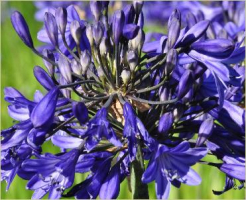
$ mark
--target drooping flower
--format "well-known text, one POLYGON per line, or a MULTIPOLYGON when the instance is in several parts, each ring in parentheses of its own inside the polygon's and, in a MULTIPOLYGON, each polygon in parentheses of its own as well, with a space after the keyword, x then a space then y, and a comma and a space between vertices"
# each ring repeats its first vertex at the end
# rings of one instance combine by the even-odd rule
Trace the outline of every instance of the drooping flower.
POLYGON ((168 199, 170 191, 171 184, 177 187, 180 187, 180 184, 183 183, 189 185, 196 185, 200 184, 201 180, 199 176, 190 166, 194 165, 197 162, 207 154, 207 149, 202 147, 198 148, 190 148, 189 143, 187 142, 182 142, 177 146, 173 148, 169 148, 164 145, 159 145, 156 151, 151 156, 150 161, 146 170, 143 175, 142 180, 145 184, 155 180, 156 188, 156 192, 157 198, 162 199, 168 199))
POLYGON ((38 159, 34 159, 26 160, 22 165, 23 170, 27 172, 35 173, 32 177, 27 184, 27 188, 35 191, 32 197, 34 199, 41 199, 45 194, 49 192, 49 199, 56 199, 60 198, 64 190, 72 186, 74 180, 75 168, 79 155, 79 149, 74 149, 69 152, 62 155, 55 156, 51 154, 45 154, 44 156, 40 156, 38 159))

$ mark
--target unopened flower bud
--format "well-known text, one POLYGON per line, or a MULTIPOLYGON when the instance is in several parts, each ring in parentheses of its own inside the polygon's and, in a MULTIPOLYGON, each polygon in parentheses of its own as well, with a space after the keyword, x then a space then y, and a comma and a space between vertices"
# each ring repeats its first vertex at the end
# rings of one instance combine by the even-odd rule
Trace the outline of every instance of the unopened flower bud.
POLYGON ((170 129, 171 128, 174 121, 173 113, 172 112, 168 112, 166 113, 160 118, 159 122, 158 131, 163 134, 167 134, 170 129))
POLYGON ((160 101, 165 101, 169 100, 170 92, 170 91, 169 87, 163 86, 161 88, 160 86, 159 93, 160 101))
POLYGON ((141 12, 138 19, 137 25, 142 29, 144 28, 144 16, 143 12, 141 12))
POLYGON ((131 49, 140 51, 142 48, 143 44, 145 40, 145 35, 142 29, 139 29, 138 33, 136 37, 134 39, 130 40, 130 47, 131 49))
POLYGON ((102 2, 100 1, 90 1, 90 8, 92 13, 96 20, 97 21, 99 21, 100 17, 102 13, 102 2))
POLYGON ((51 42, 55 47, 58 47, 58 29, 55 18, 51 13, 47 12, 45 14, 44 22, 46 31, 51 42))
POLYGON ((83 74, 86 73, 87 70, 91 62, 91 56, 88 50, 84 50, 81 55, 80 59, 80 63, 82 67, 82 72, 83 74))
POLYGON ((92 25, 88 24, 86 27, 86 35, 89 41, 91 47, 92 47, 94 42, 93 38, 92 29, 92 25))
POLYGON ((96 45, 99 45, 103 36, 104 32, 104 28, 102 23, 98 22, 93 26, 92 32, 93 36, 93 40, 94 39, 96 45))
POLYGON ((178 122, 183 115, 185 110, 184 109, 184 105, 182 104, 177 104, 173 111, 174 121, 174 122, 178 122))
POLYGON ((107 37, 103 37, 99 46, 100 53, 103 57, 104 56, 109 52, 109 47, 110 49, 109 45, 109 41, 107 37))
POLYGON ((64 8, 60 7, 56 9, 55 16, 56 22, 59 30, 62 35, 65 35, 66 28, 67 22, 67 10, 64 8))
POLYGON ((134 0, 133 3, 134 8, 137 15, 139 15, 141 13, 144 2, 145 1, 138 0, 134 0))
POLYGON ((98 76, 102 79, 106 78, 105 77, 103 70, 101 66, 100 65, 97 69, 98 76))
MULTIPOLYGON (((62 89, 60 90, 64 97, 69 98, 71 98, 71 91, 70 90, 65 88, 66 89, 62 89)), ((63 76, 60 76, 59 79, 59 84, 62 85, 67 85, 68 83, 63 76)))
POLYGON ((126 70, 123 70, 121 74, 122 80, 125 85, 128 83, 131 77, 131 75, 130 71, 126 70))
MULTIPOLYGON (((43 61, 50 75, 53 76, 54 74, 54 66, 49 62, 44 59, 43 60, 43 61)), ((46 49, 44 49, 42 53, 44 56, 48 58, 54 62, 55 62, 55 58, 53 53, 46 49)))
POLYGON ((59 70, 64 79, 69 83, 73 82, 72 81, 72 75, 70 65, 66 58, 62 55, 60 55, 58 62, 58 64, 59 70))
POLYGON ((175 9, 171 14, 170 18, 169 16, 168 24, 168 28, 169 28, 171 24, 173 19, 175 18, 180 21, 181 19, 181 15, 179 11, 180 10, 175 9))
POLYGON ((78 63, 74 58, 71 63, 71 65, 72 71, 76 74, 81 75, 82 73, 82 67, 80 63, 78 63))
POLYGON ((234 2, 228 2, 228 6, 227 10, 229 19, 233 20, 234 15, 236 11, 236 3, 234 2))
POLYGON ((58 87, 54 87, 54 88, 50 90, 34 108, 31 114, 30 119, 32 123, 35 128, 46 128, 53 123, 54 115, 59 94, 59 90, 58 87))
POLYGON ((204 121, 203 122, 200 127, 199 130, 198 134, 198 138, 196 142, 196 146, 201 146, 211 134, 212 134, 213 130, 214 123, 213 118, 209 118, 204 121))
POLYGON ((81 44, 80 43, 80 41, 82 34, 82 30, 80 26, 80 23, 76 20, 75 20, 71 22, 70 27, 71 34, 73 38, 77 45, 81 44))
POLYGON ((170 26, 168 28, 168 42, 167 40, 168 49, 173 48, 173 47, 177 40, 179 36, 180 32, 181 24, 181 20, 177 18, 174 17, 170 22, 170 26))
POLYGON ((32 38, 30 34, 29 28, 23 16, 17 11, 15 11, 11 16, 11 21, 14 28, 16 32, 21 39, 28 47, 33 48, 34 48, 32 38))
POLYGON ((127 52, 127 59, 131 72, 134 72, 136 67, 138 63, 138 53, 135 51, 131 50, 127 52))
POLYGON ((197 23, 196 18, 193 13, 189 12, 186 17, 186 22, 188 26, 188 28, 190 28, 196 24, 197 23))
POLYGON ((125 24, 130 24, 134 22, 135 11, 133 6, 131 3, 130 5, 126 5, 123 9, 123 10, 125 17, 125 24))
POLYGON ((171 74, 175 67, 177 63, 177 51, 174 49, 170 49, 167 54, 166 64, 165 67, 164 71, 166 76, 169 76, 171 74))
POLYGON ((193 86, 192 86, 183 98, 182 101, 185 103, 192 101, 194 95, 194 91, 193 86))
POLYGON ((180 99, 184 97, 185 96, 192 86, 194 78, 193 77, 193 72, 190 70, 186 70, 181 77, 179 83, 178 88, 178 92, 177 96, 179 100, 180 99))
MULTIPOLYGON (((105 33, 107 33, 109 29, 108 18, 103 15, 101 18, 100 22, 103 24, 104 29, 105 33)), ((106 35, 108 34, 104 34, 104 36, 106 35)))
POLYGON ((113 17, 112 28, 113 36, 115 44, 118 45, 121 37, 124 25, 125 20, 125 16, 123 11, 121 10, 119 10, 115 12, 113 17))
POLYGON ((50 90, 55 87, 55 85, 53 81, 46 71, 42 68, 38 66, 35 66, 33 70, 34 74, 34 75, 37 80, 46 90, 50 90))

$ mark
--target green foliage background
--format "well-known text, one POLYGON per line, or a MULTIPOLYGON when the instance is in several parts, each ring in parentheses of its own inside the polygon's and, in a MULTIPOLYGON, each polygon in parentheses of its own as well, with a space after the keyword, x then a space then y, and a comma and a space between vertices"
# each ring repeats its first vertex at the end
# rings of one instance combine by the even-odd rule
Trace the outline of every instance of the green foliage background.
MULTIPOLYGON (((1 78, 1 129, 10 127, 13 123, 12 119, 7 115, 7 104, 3 99, 3 89, 8 86, 15 87, 24 94, 27 98, 32 99, 34 92, 38 89, 45 92, 34 78, 32 71, 34 66, 37 65, 44 67, 42 60, 28 49, 21 40, 20 40, 12 27, 10 20, 10 14, 11 10, 17 10, 21 12, 29 25, 32 37, 36 46, 40 45, 36 38, 36 33, 42 26, 42 24, 34 20, 35 7, 33 6, 33 2, 1 2, 1 34, 1 71, 2 69, 1 78)), ((222 190, 224 186, 225 177, 218 169, 202 165, 197 165, 193 167, 200 175, 203 180, 199 186, 187 186, 183 184, 180 189, 172 187, 170 197, 170 199, 244 199, 245 195, 245 191, 243 189, 239 191, 237 190, 232 190, 220 196, 213 195, 212 190, 222 190)), ((25 189, 27 181, 23 180, 16 176, 8 192, 5 191, 6 185, 5 181, 1 183, 1 195, 0 199, 30 199, 33 192, 25 189)), ((126 181, 121 185, 121 189, 119 198, 123 199, 127 199, 131 198, 131 194, 128 190, 128 186, 126 181)), ((149 186, 150 199, 156 198, 155 193, 155 187, 152 182, 149 186)), ((50 144, 46 144, 43 150, 48 153, 52 148, 52 153, 58 150, 50 144)), ((79 174, 75 181, 77 184, 85 177, 79 174)), ((162 31, 161 27, 154 27, 155 30, 162 31)))

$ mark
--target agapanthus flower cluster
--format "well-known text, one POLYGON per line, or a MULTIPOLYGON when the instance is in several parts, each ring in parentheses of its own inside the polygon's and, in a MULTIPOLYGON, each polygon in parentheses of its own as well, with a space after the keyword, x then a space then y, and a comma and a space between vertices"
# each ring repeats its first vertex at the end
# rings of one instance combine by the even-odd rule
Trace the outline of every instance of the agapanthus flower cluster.
POLYGON ((8 110, 10 117, 17 121, 12 127, 1 131, 1 152, 2 180, 7 180, 7 190, 16 175, 28 181, 25 189, 34 190, 32 198, 39 199, 48 194, 50 199, 73 196, 78 199, 108 199, 117 198, 120 192, 120 185, 123 180, 129 179, 133 198, 148 198, 148 183, 155 181, 156 197, 160 199, 167 199, 172 186, 180 188, 181 184, 196 185, 201 184, 201 177, 190 167, 196 164, 203 164, 218 168, 227 177, 223 191, 213 191, 217 196, 233 188, 239 183, 238 190, 244 186, 245 178, 245 128, 244 91, 245 69, 244 63, 245 53, 245 29, 242 15, 241 2, 229 2, 221 4, 217 7, 224 16, 212 19, 205 18, 206 9, 189 4, 191 10, 198 9, 195 15, 191 11, 184 20, 182 10, 174 9, 166 22, 167 26, 167 34, 153 32, 146 34, 144 30, 144 2, 138 0, 126 5, 121 9, 109 14, 109 1, 91 1, 90 7, 94 22, 82 20, 74 6, 59 7, 46 12, 44 16, 44 27, 38 34, 38 39, 45 43, 40 52, 34 45, 26 21, 18 11, 13 12, 11 19, 14 29, 22 40, 34 53, 43 58, 45 68, 36 65, 33 70, 34 76, 46 91, 45 95, 38 91, 34 94, 33 100, 26 99, 16 88, 8 87, 4 89, 4 99, 9 103, 8 110), (42 153, 42 145, 49 141, 62 150, 59 154, 42 153), (88 173, 87 178, 74 186, 74 178, 79 173, 88 173), (206 161, 206 154, 218 159, 217 163, 206 161))

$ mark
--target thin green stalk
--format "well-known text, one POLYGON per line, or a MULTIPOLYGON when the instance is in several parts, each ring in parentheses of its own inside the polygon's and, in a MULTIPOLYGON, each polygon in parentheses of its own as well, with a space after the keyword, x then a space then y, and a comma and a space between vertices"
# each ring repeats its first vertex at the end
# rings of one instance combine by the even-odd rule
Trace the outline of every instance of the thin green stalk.
POLYGON ((139 142, 138 140, 138 145, 136 158, 131 164, 130 172, 131 171, 130 175, 132 194, 132 198, 135 199, 149 199, 148 189, 148 185, 143 183, 141 179, 143 174, 145 170, 143 157, 141 147, 139 142))
POLYGON ((171 100, 163 101, 153 101, 147 100, 140 98, 127 95, 127 97, 133 100, 143 103, 145 103, 153 105, 163 105, 176 103, 178 100, 177 98, 171 100))
POLYGON ((152 87, 147 88, 143 89, 137 90, 136 94, 137 92, 137 94, 147 92, 158 89, 160 87, 163 85, 164 85, 164 84, 166 80, 167 79, 163 79, 160 83, 152 87))

